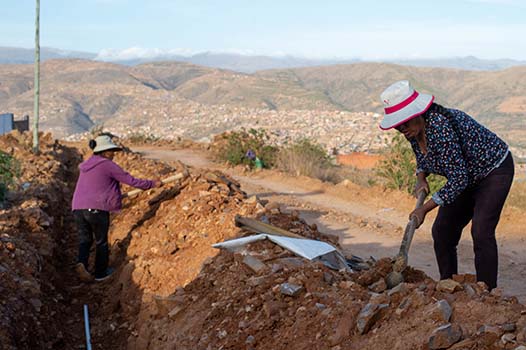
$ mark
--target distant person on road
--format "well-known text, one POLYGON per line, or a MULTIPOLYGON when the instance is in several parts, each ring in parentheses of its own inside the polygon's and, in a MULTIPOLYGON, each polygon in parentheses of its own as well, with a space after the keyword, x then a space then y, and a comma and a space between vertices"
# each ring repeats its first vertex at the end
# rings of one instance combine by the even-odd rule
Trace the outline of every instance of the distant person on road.
POLYGON ((121 210, 121 201, 120 182, 144 190, 161 186, 160 180, 147 180, 137 179, 133 177, 112 161, 115 153, 122 149, 114 144, 109 135, 102 135, 89 142, 89 146, 93 151, 93 155, 79 166, 80 172, 73 197, 72 208, 79 235, 79 245, 78 262, 76 266, 76 270, 81 280, 86 281, 96 280, 101 281, 109 277, 113 271, 108 265, 109 259, 108 234, 110 219, 110 212, 115 212, 121 210), (94 277, 88 271, 88 262, 92 243, 95 236, 96 251, 94 277))
POLYGON ((457 262, 457 248, 463 228, 471 221, 472 225, 471 231, 473 239, 477 280, 485 282, 490 289, 497 287, 498 256, 495 231, 514 176, 514 163, 507 144, 496 135, 462 111, 443 107, 433 102, 435 96, 417 93, 408 81, 399 81, 388 87, 380 96, 384 106, 384 117, 380 124, 381 129, 386 130, 394 128, 405 136, 410 143, 416 157, 417 164, 415 194, 421 191, 430 192, 426 177, 431 173, 447 177, 447 183, 438 191, 420 208, 413 211, 410 217, 416 216, 419 226, 423 223, 427 213, 439 206, 438 213, 432 228, 435 252, 441 279, 447 279, 458 273, 457 262))

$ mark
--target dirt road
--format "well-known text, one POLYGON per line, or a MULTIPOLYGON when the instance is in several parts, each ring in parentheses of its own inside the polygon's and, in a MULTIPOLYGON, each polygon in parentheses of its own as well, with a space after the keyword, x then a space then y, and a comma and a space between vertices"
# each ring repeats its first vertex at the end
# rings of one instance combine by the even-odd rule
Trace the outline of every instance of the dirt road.
MULTIPOLYGON (((374 256, 376 258, 395 255, 398 251, 404 228, 407 222, 407 216, 413 204, 412 199, 395 194, 374 192, 367 194, 368 188, 355 192, 333 185, 321 185, 312 180, 287 176, 270 171, 265 171, 247 176, 234 169, 227 169, 208 160, 203 152, 192 150, 171 150, 152 148, 136 147, 135 150, 143 153, 146 157, 165 161, 178 160, 188 165, 199 168, 220 169, 237 179, 246 193, 271 201, 281 203, 286 210, 298 210, 301 217, 310 223, 316 223, 321 231, 339 236, 341 244, 346 251, 362 257, 374 256)), ((499 285, 505 293, 518 296, 521 302, 526 302, 526 247, 525 240, 520 233, 521 228, 510 225, 502 224, 497 231, 499 246, 499 285)), ((435 279, 439 278, 431 238, 431 230, 432 216, 416 233, 410 252, 409 264, 424 271, 435 279)), ((473 258, 473 248, 469 232, 467 228, 458 248, 460 273, 474 273, 473 258)))

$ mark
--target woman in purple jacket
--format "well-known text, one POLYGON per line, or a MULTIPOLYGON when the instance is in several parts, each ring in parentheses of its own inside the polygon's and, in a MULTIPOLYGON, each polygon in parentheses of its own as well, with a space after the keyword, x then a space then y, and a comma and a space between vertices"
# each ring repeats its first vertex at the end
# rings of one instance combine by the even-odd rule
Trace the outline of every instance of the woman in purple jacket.
POLYGON ((121 208, 121 201, 120 182, 144 190, 161 186, 160 180, 145 180, 134 178, 115 163, 112 160, 116 151, 120 152, 121 148, 114 144, 109 135, 101 135, 94 140, 90 140, 89 145, 93 151, 93 155, 79 166, 80 172, 73 198, 72 207, 79 234, 79 254, 76 269, 81 279, 85 281, 92 281, 93 277, 88 271, 88 261, 94 235, 96 244, 96 252, 94 278, 96 281, 101 281, 109 277, 113 271, 108 265, 109 258, 108 235, 110 220, 109 212, 118 212, 121 208))

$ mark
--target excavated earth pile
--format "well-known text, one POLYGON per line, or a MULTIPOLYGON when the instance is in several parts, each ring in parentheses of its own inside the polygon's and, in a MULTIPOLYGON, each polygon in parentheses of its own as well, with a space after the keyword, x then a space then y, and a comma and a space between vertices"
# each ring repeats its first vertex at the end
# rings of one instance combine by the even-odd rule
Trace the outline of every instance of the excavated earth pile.
POLYGON ((65 348, 67 343, 76 342, 75 336, 64 332, 64 326, 56 319, 69 320, 71 296, 65 289, 66 278, 63 272, 67 263, 61 247, 67 246, 67 234, 70 230, 70 218, 63 199, 71 197, 71 186, 69 182, 73 175, 72 171, 81 159, 79 154, 74 150, 54 142, 48 134, 41 137, 41 154, 37 157, 30 152, 32 141, 28 134, 14 133, 0 137, 0 149, 14 156, 19 163, 21 176, 18 188, 9 194, 6 209, 0 210, 0 349, 32 349, 65 348))
POLYGON ((296 212, 284 213, 277 203, 268 203, 246 195, 235 180, 221 173, 187 168, 181 163, 167 164, 146 160, 131 152, 121 152, 114 160, 135 176, 145 178, 168 177, 177 173, 187 174, 184 179, 124 200, 123 212, 113 216, 110 231, 111 265, 117 268, 114 276, 102 283, 82 284, 71 269, 76 253, 76 236, 69 211, 69 203, 76 178, 76 167, 86 150, 77 150, 46 140, 42 156, 32 156, 14 136, 0 138, 2 149, 16 146, 15 155, 23 155, 24 173, 22 181, 32 184, 14 194, 9 208, 0 212, 1 227, 0 244, 0 342, 5 349, 55 348, 60 349, 83 348, 82 304, 90 308, 92 344, 94 349, 477 349, 519 349, 526 344, 526 308, 513 297, 503 297, 498 289, 490 291, 470 275, 460 275, 451 280, 435 282, 421 272, 408 268, 405 273, 406 282, 388 291, 384 279, 391 269, 391 260, 368 261, 369 269, 358 272, 332 270, 320 261, 308 261, 267 240, 252 243, 234 251, 218 250, 212 244, 251 233, 235 226, 236 215, 252 217, 310 239, 322 240, 338 247, 335 237, 325 235, 303 221, 296 212))

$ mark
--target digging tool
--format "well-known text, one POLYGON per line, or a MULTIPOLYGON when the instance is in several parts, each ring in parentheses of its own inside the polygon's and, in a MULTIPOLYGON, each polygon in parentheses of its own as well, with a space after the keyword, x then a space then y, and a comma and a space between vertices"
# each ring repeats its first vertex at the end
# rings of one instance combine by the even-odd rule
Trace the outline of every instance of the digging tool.
MULTIPOLYGON (((407 266, 408 258, 408 253, 416 228, 417 222, 417 218, 413 216, 410 219, 405 229, 404 235, 401 243, 400 250, 397 256, 395 257, 392 269, 392 272, 389 273, 386 278, 386 283, 389 289, 393 288, 404 281, 403 275, 402 273, 407 266)), ((421 207, 427 195, 427 191, 420 191, 417 197, 416 209, 421 207)))
MULTIPOLYGON (((184 171, 186 172, 182 172, 161 180, 162 185, 172 182, 185 178, 189 175, 188 172, 184 171)), ((144 190, 139 189, 135 189, 133 190, 123 194, 121 198, 130 198, 135 196, 142 192, 144 190)))

